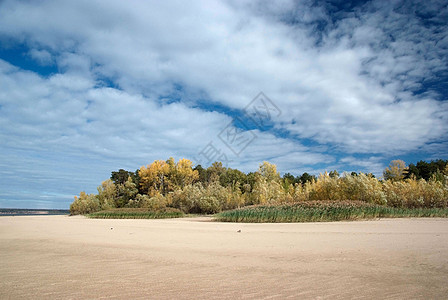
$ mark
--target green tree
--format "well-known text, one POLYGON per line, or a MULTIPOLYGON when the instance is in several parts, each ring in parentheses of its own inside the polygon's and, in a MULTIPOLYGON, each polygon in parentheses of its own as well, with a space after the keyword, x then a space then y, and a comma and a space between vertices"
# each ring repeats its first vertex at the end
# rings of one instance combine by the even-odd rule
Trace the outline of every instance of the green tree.
POLYGON ((340 175, 338 171, 336 170, 332 170, 334 171, 330 171, 329 176, 332 178, 339 178, 340 175))
POLYGON ((218 181, 219 181, 221 175, 225 172, 226 168, 224 166, 223 168, 222 162, 214 162, 211 166, 207 168, 208 185, 209 184, 213 182, 218 181))
POLYGON ((257 182, 257 178, 261 176, 256 172, 249 172, 246 177, 246 182, 244 186, 245 186, 244 190, 247 192, 248 192, 252 191, 254 187, 256 182, 257 182))
POLYGON ((305 184, 307 182, 312 182, 313 180, 315 181, 317 180, 316 176, 308 174, 306 171, 305 173, 303 173, 300 177, 300 179, 299 179, 302 184, 305 184))
POLYGON ((138 189, 131 176, 129 176, 127 181, 123 184, 121 184, 117 185, 117 194, 118 194, 115 200, 115 203, 116 207, 122 207, 126 206, 129 202, 129 201, 134 199, 138 193, 138 189))
POLYGON ((208 179, 207 170, 205 169, 199 164, 200 165, 195 166, 194 170, 198 172, 198 181, 205 185, 208 183, 208 179))
POLYGON ((116 185, 120 184, 124 184, 128 179, 129 176, 133 175, 132 172, 127 171, 123 169, 119 169, 119 171, 115 171, 111 172, 111 176, 110 178, 116 185))
POLYGON ((221 174, 220 179, 220 184, 224 187, 229 187, 227 186, 233 187, 237 185, 242 185, 246 183, 247 181, 247 175, 237 169, 228 168, 221 174))
POLYGON ((296 176, 295 178, 292 174, 288 173, 285 173, 282 178, 284 183, 287 184, 292 184, 296 183, 296 176))
POLYGON ((424 161, 420 161, 415 165, 411 163, 409 166, 409 170, 407 174, 406 173, 406 178, 411 178, 411 176, 415 176, 418 179, 424 178, 426 181, 430 179, 433 175, 441 172, 443 173, 445 168, 448 164, 448 160, 443 160, 439 159, 434 161, 428 162, 424 161))

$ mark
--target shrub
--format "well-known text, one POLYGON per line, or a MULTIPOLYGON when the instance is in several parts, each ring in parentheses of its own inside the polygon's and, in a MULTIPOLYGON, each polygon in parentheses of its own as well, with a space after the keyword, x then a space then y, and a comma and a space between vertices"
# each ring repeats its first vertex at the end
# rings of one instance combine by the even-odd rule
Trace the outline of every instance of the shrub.
POLYGON ((386 197, 384 192, 382 188, 382 184, 377 179, 362 173, 355 176, 351 175, 347 175, 339 179, 339 195, 340 199, 354 200, 358 200, 370 203, 378 204, 382 205, 386 204, 386 197))
POLYGON ((273 180, 269 181, 263 177, 259 177, 256 182, 252 192, 253 195, 251 204, 274 204, 283 202, 285 198, 285 192, 281 185, 278 181, 273 180))
POLYGON ((310 186, 312 187, 309 193, 309 200, 339 200, 344 199, 341 192, 339 182, 340 178, 330 176, 326 171, 324 174, 320 174, 317 180, 310 186))
POLYGON ((87 214, 101 210, 98 198, 98 197, 93 194, 86 194, 83 190, 78 198, 77 196, 74 197, 74 201, 70 206, 70 214, 72 215, 83 214, 87 214))
POLYGON ((186 186, 182 189, 178 189, 173 192, 172 197, 172 206, 181 210, 182 212, 187 213, 191 212, 192 213, 200 213, 200 209, 198 204, 198 200, 202 195, 202 188, 203 190, 202 184, 198 183, 186 186))
POLYGON ((116 187, 112 180, 108 179, 104 181, 103 181, 101 185, 97 188, 99 204, 101 209, 109 209, 115 207, 116 203, 117 191, 116 187))
POLYGON ((417 208, 422 207, 430 208, 439 207, 447 207, 448 189, 439 181, 434 180, 426 181, 422 179, 418 180, 411 178, 403 181, 386 181, 383 185, 384 193, 385 191, 388 206, 397 207, 417 208))

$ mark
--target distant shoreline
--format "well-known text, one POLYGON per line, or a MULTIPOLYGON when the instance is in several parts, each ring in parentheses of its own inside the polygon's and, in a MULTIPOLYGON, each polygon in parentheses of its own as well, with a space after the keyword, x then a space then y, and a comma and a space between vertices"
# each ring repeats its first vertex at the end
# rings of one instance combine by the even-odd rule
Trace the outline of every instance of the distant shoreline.
POLYGON ((67 210, 59 209, 6 209, 0 208, 0 216, 17 216, 38 215, 69 215, 71 211, 67 210))

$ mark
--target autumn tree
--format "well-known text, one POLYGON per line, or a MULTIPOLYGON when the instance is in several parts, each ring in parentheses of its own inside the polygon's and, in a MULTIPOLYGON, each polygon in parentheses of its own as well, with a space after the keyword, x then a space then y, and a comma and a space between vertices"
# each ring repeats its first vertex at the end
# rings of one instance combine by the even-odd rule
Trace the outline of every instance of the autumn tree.
POLYGON ((87 214, 95 212, 99 210, 100 210, 100 206, 99 201, 97 196, 93 194, 86 194, 83 190, 78 197, 76 196, 74 197, 74 201, 70 206, 70 211, 71 215, 83 214, 87 214))
POLYGON ((180 159, 175 165, 173 160, 169 162, 170 170, 169 177, 171 190, 184 188, 185 186, 193 183, 199 179, 199 173, 197 170, 193 170, 192 165, 192 161, 185 159, 180 159))
POLYGON ((256 177, 256 181, 252 191, 252 195, 250 199, 250 204, 265 204, 267 203, 272 204, 281 202, 284 195, 284 189, 281 184, 280 175, 277 171, 276 165, 265 161, 259 166, 258 172, 256 173, 260 175, 256 177))
POLYGON ((139 172, 140 180, 140 184, 142 191, 152 197, 153 196, 160 193, 164 193, 167 188, 168 182, 168 175, 170 170, 170 166, 165 161, 161 160, 156 160, 151 164, 146 166, 142 166, 139 172))
POLYGON ((167 193, 186 186, 198 180, 199 176, 198 171, 192 169, 192 162, 187 159, 180 159, 176 164, 173 158, 171 158, 166 161, 158 160, 147 166, 142 166, 139 172, 141 189, 147 194, 152 197, 158 194, 166 195, 167 193))
POLYGON ((272 164, 266 161, 265 161, 261 164, 260 165, 258 171, 259 174, 269 182, 272 181, 279 181, 280 179, 280 175, 277 171, 277 168, 275 164, 272 164))
POLYGON ((112 208, 116 206, 115 203, 117 196, 117 191, 116 186, 113 182, 112 180, 108 179, 104 181, 103 181, 101 185, 97 188, 98 192, 98 198, 101 209, 108 209, 112 208))
POLYGON ((401 160, 394 160, 390 162, 389 167, 386 168, 383 172, 383 176, 385 180, 399 181, 403 179, 404 179, 408 169, 406 166, 405 162, 401 160))

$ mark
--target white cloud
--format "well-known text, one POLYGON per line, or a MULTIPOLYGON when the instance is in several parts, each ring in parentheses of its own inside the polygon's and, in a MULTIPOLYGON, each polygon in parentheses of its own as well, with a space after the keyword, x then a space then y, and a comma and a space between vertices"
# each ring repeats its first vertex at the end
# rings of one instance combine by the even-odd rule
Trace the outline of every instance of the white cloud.
POLYGON ((59 72, 47 77, 15 67, 0 59, 0 120, 3 149, 32 149, 37 152, 48 148, 58 153, 84 154, 97 159, 103 157, 124 165, 146 163, 171 156, 193 156, 222 130, 231 119, 223 113, 211 112, 211 103, 232 109, 243 109, 258 92, 264 91, 283 112, 275 121, 275 130, 285 133, 276 136, 271 132, 256 131, 258 138, 236 161, 234 166, 253 171, 263 159, 277 162, 281 171, 321 170, 323 164, 332 167, 347 166, 380 169, 381 157, 402 154, 411 151, 435 151, 434 155, 445 154, 443 139, 448 135, 448 101, 435 89, 418 92, 447 72, 448 43, 445 26, 448 9, 442 1, 431 1, 427 6, 415 1, 373 1, 348 11, 337 11, 329 4, 313 5, 312 1, 215 1, 135 1, 132 5, 119 1, 41 1, 37 2, 3 1, 0 5, 0 40, 26 45, 28 55, 39 65, 54 65, 59 72), (354 160, 352 153, 376 154, 366 160, 354 160), (350 158, 337 160, 343 151, 350 158), (307 146, 303 139, 311 140, 313 146, 307 146))
POLYGON ((53 63, 53 59, 51 53, 46 50, 31 49, 29 52, 30 57, 35 60, 41 65, 50 65, 53 63))

